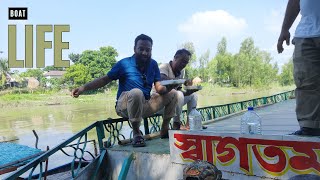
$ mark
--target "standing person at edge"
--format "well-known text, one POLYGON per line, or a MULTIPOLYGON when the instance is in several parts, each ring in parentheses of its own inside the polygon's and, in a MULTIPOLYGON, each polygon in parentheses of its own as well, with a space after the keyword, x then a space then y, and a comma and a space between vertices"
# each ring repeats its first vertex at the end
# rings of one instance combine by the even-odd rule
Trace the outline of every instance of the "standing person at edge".
POLYGON ((133 147, 142 147, 146 145, 139 128, 141 123, 142 119, 151 115, 164 108, 163 121, 160 134, 162 138, 168 138, 169 123, 171 118, 175 116, 175 109, 177 102, 177 98, 176 91, 161 85, 160 82, 160 73, 157 62, 151 58, 153 41, 149 36, 142 34, 136 37, 134 47, 134 55, 123 59, 117 62, 105 76, 96 79, 72 91, 72 96, 77 97, 85 91, 99 88, 104 86, 111 82, 111 81, 119 79, 119 85, 117 95, 116 112, 120 117, 128 118, 132 125, 133 131, 133 141, 132 143, 133 147), (157 93, 153 93, 150 97, 150 93, 153 82, 157 93))
MULTIPOLYGON (((168 63, 161 64, 159 68, 160 68, 161 80, 183 79, 184 74, 183 70, 189 62, 191 55, 191 54, 188 50, 184 49, 180 49, 175 53, 173 61, 171 61, 168 63)), ((182 111, 183 106, 187 104, 187 109, 189 114, 192 109, 197 107, 197 96, 194 92, 198 90, 189 90, 185 92, 183 91, 181 86, 175 88, 179 91, 177 91, 178 103, 177 102, 176 113, 178 115, 173 118, 173 129, 178 130, 179 130, 181 126, 180 115, 182 111)), ((185 84, 186 86, 190 86, 192 85, 192 81, 190 80, 186 80, 185 84)), ((186 125, 185 129, 189 129, 189 122, 187 117, 187 119, 186 125)))
POLYGON ((320 136, 320 0, 289 0, 287 6, 281 32, 278 40, 277 49, 279 53, 283 53, 283 42, 286 41, 286 44, 289 45, 290 39, 290 35, 289 30, 299 13, 301 12, 302 17, 295 31, 295 35, 292 42, 295 46, 293 57, 294 71, 294 79, 296 86, 295 95, 296 93, 296 114, 301 129, 293 133, 293 135, 301 135, 320 136))

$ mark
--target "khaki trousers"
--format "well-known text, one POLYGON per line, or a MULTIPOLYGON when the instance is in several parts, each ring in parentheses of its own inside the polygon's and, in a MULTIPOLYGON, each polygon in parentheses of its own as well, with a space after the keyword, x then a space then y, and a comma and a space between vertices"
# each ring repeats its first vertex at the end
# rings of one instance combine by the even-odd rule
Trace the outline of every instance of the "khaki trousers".
POLYGON ((180 122, 180 116, 182 112, 184 104, 185 105, 187 105, 187 115, 189 114, 192 109, 197 107, 197 102, 198 98, 196 94, 194 93, 188 96, 184 96, 182 92, 181 91, 177 91, 178 99, 177 108, 176 106, 176 111, 177 117, 176 115, 173 119, 174 122, 180 122))
POLYGON ((152 93, 150 100, 145 100, 143 93, 140 89, 135 88, 129 91, 122 92, 117 102, 116 108, 116 112, 119 116, 127 118, 132 122, 140 122, 142 119, 152 115, 164 108, 163 119, 170 119, 176 115, 177 95, 176 90, 173 90, 168 93, 164 95, 161 95, 157 93, 152 93))

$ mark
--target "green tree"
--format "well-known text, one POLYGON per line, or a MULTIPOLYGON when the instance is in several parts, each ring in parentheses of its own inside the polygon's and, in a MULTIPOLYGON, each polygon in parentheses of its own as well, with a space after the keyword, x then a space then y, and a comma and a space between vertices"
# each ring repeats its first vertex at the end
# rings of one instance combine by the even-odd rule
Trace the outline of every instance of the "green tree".
POLYGON ((78 54, 72 53, 68 55, 69 59, 74 63, 78 63, 81 56, 81 54, 78 54))
POLYGON ((4 58, 0 58, 0 88, 3 88, 6 83, 6 78, 10 70, 9 66, 8 65, 8 60, 4 58))
POLYGON ((223 54, 217 54, 214 59, 217 63, 217 67, 215 73, 216 71, 217 77, 217 81, 221 84, 225 84, 223 83, 229 84, 231 80, 231 76, 233 71, 234 71, 233 62, 233 58, 234 58, 232 54, 230 53, 227 53, 223 54))
MULTIPOLYGON (((106 47, 102 47, 98 50, 87 50, 85 51, 80 55, 78 60, 75 60, 75 64, 83 64, 83 65, 88 67, 92 78, 97 78, 105 75, 112 67, 116 62, 116 58, 118 55, 117 50, 110 46, 106 47)), ((68 57, 73 56, 77 56, 78 58, 78 55, 71 55, 68 57)))
POLYGON ((86 83, 91 81, 92 79, 90 72, 89 67, 86 66, 82 64, 74 64, 69 67, 64 75, 63 80, 63 82, 67 84, 70 89, 78 87, 83 85, 86 83))
POLYGON ((61 67, 54 67, 53 65, 51 66, 45 66, 47 67, 43 68, 43 71, 54 71, 52 70, 62 71, 65 69, 61 67))
POLYGON ((271 64, 272 57, 269 52, 259 50, 259 48, 255 47, 254 42, 252 38, 246 38, 241 44, 239 52, 234 57, 232 62, 231 71, 232 71, 231 76, 231 81, 235 87, 246 86, 253 86, 258 87, 269 86, 277 81, 278 68, 277 64, 271 64))
POLYGON ((245 85, 249 85, 249 86, 253 85, 254 82, 257 77, 255 76, 257 73, 258 72, 257 67, 258 67, 260 62, 259 61, 258 53, 259 50, 255 47, 254 42, 252 38, 246 38, 241 44, 241 45, 239 53, 243 59, 242 64, 243 69, 242 74, 242 81, 244 84, 245 85))
POLYGON ((212 83, 212 84, 216 83, 217 79, 217 60, 215 58, 211 59, 208 63, 207 67, 208 75, 208 82, 212 83))
POLYGON ((219 84, 229 84, 231 80, 231 75, 233 71, 233 56, 232 54, 227 52, 227 41, 225 37, 223 37, 221 41, 218 44, 217 49, 217 53, 214 59, 214 61, 216 61, 216 71, 217 80, 219 84))
POLYGON ((279 78, 280 84, 284 86, 289 85, 290 85, 294 84, 293 69, 293 62, 291 58, 288 63, 284 64, 282 68, 282 73, 281 73, 279 78))
POLYGON ((244 85, 242 76, 247 72, 244 71, 245 65, 245 58, 246 58, 244 54, 235 54, 232 63, 233 71, 231 71, 231 79, 230 77, 231 83, 236 87, 240 87, 244 85))
POLYGON ((241 86, 265 86, 270 84, 274 78, 272 77, 276 77, 277 70, 273 68, 273 66, 269 63, 272 59, 269 53, 259 50, 259 48, 255 47, 254 42, 252 38, 246 38, 241 44, 240 50, 235 56, 234 60, 232 64, 234 70, 232 73, 232 77, 231 79, 234 85, 238 87, 241 86))
POLYGON ((277 63, 273 64, 271 64, 272 57, 271 57, 270 53, 269 53, 265 51, 260 51, 259 54, 259 59, 257 65, 254 67, 258 70, 257 71, 255 75, 258 78, 255 78, 254 85, 259 87, 264 86, 268 86, 277 81, 278 68, 277 63))
POLYGON ((63 78, 52 78, 48 79, 44 78, 44 81, 43 79, 42 83, 47 85, 50 86, 46 88, 56 89, 54 90, 59 90, 61 89, 63 84, 64 84, 64 82, 63 78))
POLYGON ((227 53, 227 41, 225 37, 224 36, 218 44, 217 49, 217 54, 223 55, 227 53))
POLYGON ((27 71, 21 73, 20 76, 23 77, 33 77, 40 81, 43 77, 44 79, 44 74, 43 76, 44 71, 38 68, 36 69, 27 69, 27 71))
POLYGON ((207 82, 209 79, 209 69, 206 67, 208 67, 209 59, 210 52, 208 49, 204 54, 200 56, 199 61, 199 74, 203 81, 207 82))

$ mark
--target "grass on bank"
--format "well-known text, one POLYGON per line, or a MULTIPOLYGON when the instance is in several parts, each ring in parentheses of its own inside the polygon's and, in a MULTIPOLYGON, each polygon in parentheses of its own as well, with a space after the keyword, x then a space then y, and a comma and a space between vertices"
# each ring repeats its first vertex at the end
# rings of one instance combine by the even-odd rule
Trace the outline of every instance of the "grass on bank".
MULTIPOLYGON (((13 90, 0 91, 0 108, 13 107, 29 106, 60 105, 68 104, 87 103, 91 103, 105 101, 115 101, 117 90, 113 89, 106 92, 87 95, 82 95, 77 98, 71 98, 69 90, 50 90, 40 89, 32 91, 25 89, 11 89, 13 90)), ((268 88, 264 88, 254 89, 250 87, 239 88, 229 87, 222 87, 214 85, 208 84, 203 84, 203 89, 197 93, 203 97, 212 96, 230 96, 238 94, 251 94, 254 96, 255 94, 259 95, 263 94, 266 96, 279 93, 286 91, 293 90, 295 86, 285 86, 273 85, 268 88)))
POLYGON ((196 93, 198 93, 205 96, 226 96, 238 94, 253 94, 258 93, 262 94, 271 95, 287 91, 294 90, 295 88, 295 86, 294 85, 286 86, 281 86, 277 84, 272 84, 266 87, 255 88, 253 87, 240 87, 242 88, 234 87, 222 87, 217 85, 213 85, 208 83, 202 83, 203 89, 200 91, 196 93))
POLYGON ((41 89, 33 91, 28 90, 24 89, 16 90, 18 89, 14 89, 10 91, 8 91, 4 94, 0 92, 0 108, 13 107, 30 106, 30 105, 34 106, 55 105, 73 104, 84 103, 92 103, 103 100, 107 100, 112 98, 115 99, 116 91, 109 91, 104 93, 100 93, 88 95, 81 95, 80 97, 76 98, 71 97, 69 90, 45 90, 41 89))

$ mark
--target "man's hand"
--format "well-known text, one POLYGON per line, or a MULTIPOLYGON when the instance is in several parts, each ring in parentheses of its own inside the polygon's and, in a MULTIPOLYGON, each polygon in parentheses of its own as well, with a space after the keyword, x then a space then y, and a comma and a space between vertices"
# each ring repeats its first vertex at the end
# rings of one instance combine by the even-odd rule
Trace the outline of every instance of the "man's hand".
POLYGON ((112 81, 112 79, 110 79, 106 74, 105 76, 95 79, 92 81, 78 88, 72 90, 71 95, 72 96, 76 98, 85 91, 92 90, 94 90, 102 87, 106 85, 112 81))
POLYGON ((187 96, 188 96, 194 93, 195 92, 200 91, 197 89, 190 89, 186 90, 186 91, 184 95, 187 96))
POLYGON ((174 84, 176 85, 161 85, 160 81, 156 81, 154 85, 155 85, 156 92, 160 94, 161 95, 163 95, 170 92, 171 90, 177 88, 178 85, 174 84))
POLYGON ((191 79, 187 79, 184 83, 185 86, 192 86, 193 84, 192 80, 191 79))
POLYGON ((78 88, 72 90, 71 95, 72 96, 76 98, 78 98, 80 94, 82 94, 84 91, 84 87, 82 86, 78 88))
POLYGON ((286 41, 286 43, 289 47, 290 43, 290 32, 288 31, 281 31, 278 41, 277 47, 278 53, 282 53, 284 49, 283 46, 283 42, 286 41))
POLYGON ((173 89, 175 89, 179 87, 179 85, 175 84, 171 84, 173 85, 166 85, 167 92, 169 92, 173 89))
POLYGON ((161 95, 166 93, 167 91, 166 87, 162 85, 161 85, 160 81, 158 81, 154 83, 154 85, 156 92, 160 94, 161 95))

